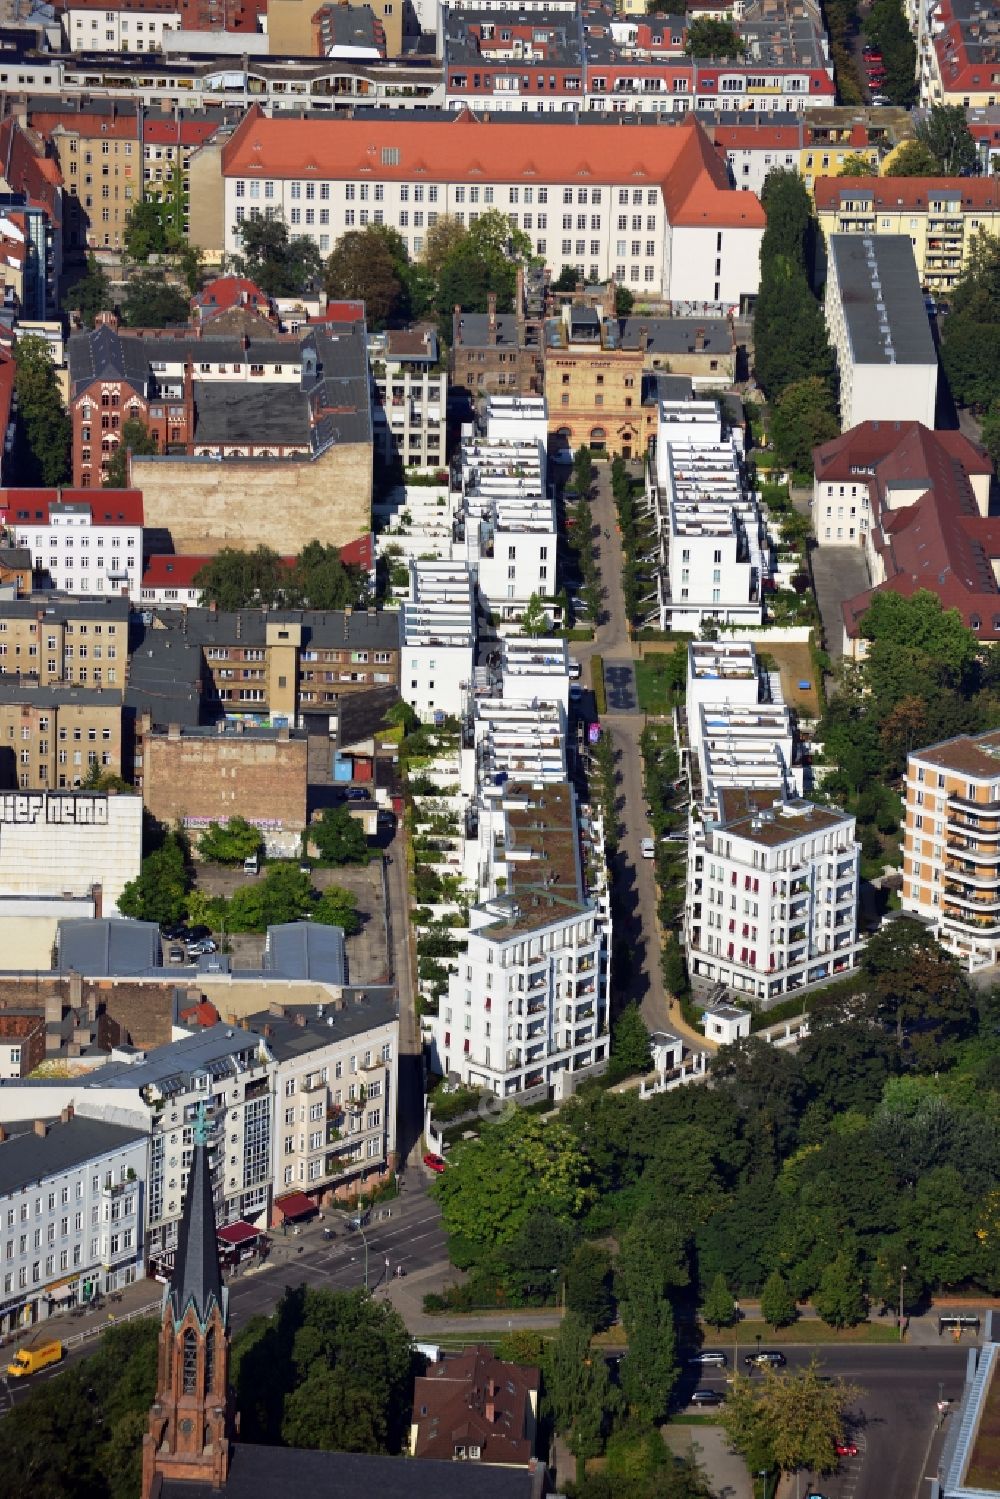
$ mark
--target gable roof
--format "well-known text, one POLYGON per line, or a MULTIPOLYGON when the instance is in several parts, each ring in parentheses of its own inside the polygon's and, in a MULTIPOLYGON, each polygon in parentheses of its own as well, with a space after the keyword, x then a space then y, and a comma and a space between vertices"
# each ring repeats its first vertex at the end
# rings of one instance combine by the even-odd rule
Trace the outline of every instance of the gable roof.
POLYGON ((25 524, 46 525, 51 523, 53 514, 70 510, 89 513, 92 525, 143 526, 143 493, 137 489, 24 489, 0 488, 0 519, 7 525, 25 524))

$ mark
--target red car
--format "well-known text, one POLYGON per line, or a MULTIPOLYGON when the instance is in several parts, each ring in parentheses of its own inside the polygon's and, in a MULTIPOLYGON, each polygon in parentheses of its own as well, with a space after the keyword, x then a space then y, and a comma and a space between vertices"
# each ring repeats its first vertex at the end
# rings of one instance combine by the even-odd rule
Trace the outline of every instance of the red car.
POLYGON ((423 1158, 423 1163, 427 1168, 436 1173, 441 1173, 445 1171, 447 1163, 443 1157, 438 1154, 432 1153, 428 1153, 423 1158))
POLYGON ((859 1450, 857 1445, 851 1442, 843 1442, 835 1445, 836 1454, 840 1457, 853 1457, 857 1456, 859 1450))

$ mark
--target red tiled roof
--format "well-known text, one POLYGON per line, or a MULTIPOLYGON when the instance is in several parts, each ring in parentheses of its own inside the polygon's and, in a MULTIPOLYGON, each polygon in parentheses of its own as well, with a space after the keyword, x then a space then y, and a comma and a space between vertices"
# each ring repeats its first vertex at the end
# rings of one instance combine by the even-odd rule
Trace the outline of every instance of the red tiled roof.
POLYGON ((711 132, 716 144, 731 150, 789 150, 798 149, 802 142, 802 123, 791 123, 787 125, 720 124, 711 126, 711 132))
POLYGON ((431 1364, 424 1376, 415 1379, 412 1417, 415 1425, 414 1457, 454 1461, 457 1447, 479 1447, 483 1463, 528 1466, 533 1457, 531 1395, 538 1392, 540 1380, 539 1368, 500 1361, 489 1347, 475 1346, 431 1364))
POLYGON ((198 1003, 181 1010, 179 1014, 180 1020, 187 1023, 208 1027, 219 1023, 220 1019, 219 1011, 209 1001, 202 999, 198 1003))
POLYGON ((179 121, 160 119, 146 119, 143 124, 142 134, 144 143, 167 145, 199 145, 212 137, 219 128, 219 121, 211 118, 205 119, 186 118, 179 121))
POLYGON ((50 506, 56 502, 84 505, 88 507, 93 525, 143 525, 143 493, 136 489, 0 489, 0 515, 7 524, 17 523, 18 519, 31 524, 48 524, 50 517, 50 506))
POLYGON ((238 306, 261 310, 265 312, 270 312, 270 301, 266 294, 250 279, 233 275, 216 278, 206 284, 198 294, 191 298, 192 307, 199 307, 203 312, 218 313, 238 306))
POLYGON ((702 126, 689 116, 673 125, 621 126, 580 124, 571 130, 532 131, 500 121, 478 121, 465 110, 453 120, 394 121, 389 115, 376 120, 320 119, 307 122, 283 117, 268 118, 254 105, 223 148, 223 176, 404 180, 418 178, 465 182, 507 182, 515 180, 613 182, 661 186, 671 224, 765 227, 764 211, 754 194, 732 190, 725 164, 713 148, 702 126), (383 152, 398 152, 398 162, 383 161, 383 152))
POLYGON ((13 117, 9 116, 0 123, 0 171, 12 191, 25 193, 31 205, 44 207, 53 223, 59 221, 59 197, 62 181, 58 163, 35 148, 31 137, 13 117))
POLYGON ((113 115, 90 113, 85 110, 68 113, 33 109, 30 118, 31 127, 47 137, 57 133, 87 137, 123 140, 138 140, 138 122, 135 114, 124 113, 113 115))
POLYGON ((869 422, 814 451, 817 481, 861 480, 868 486, 872 515, 871 542, 885 569, 885 582, 846 601, 841 608, 848 633, 855 636, 874 591, 892 591, 908 597, 923 588, 937 595, 945 608, 958 610, 967 626, 977 620, 979 638, 1000 638, 1000 593, 991 562, 1000 556, 1000 523, 980 515, 968 475, 990 473, 988 457, 958 432, 933 432, 919 423, 869 422), (914 501, 902 506, 898 503, 908 488, 914 501))
POLYGON ((2 443, 11 420, 16 372, 16 362, 12 355, 0 349, 0 443, 2 443))
POLYGON ((815 181, 814 196, 818 210, 835 209, 843 199, 871 198, 876 210, 926 210, 929 198, 960 198, 962 209, 1000 209, 1000 179, 993 177, 968 178, 962 177, 851 178, 837 177, 819 177, 815 181))
POLYGON ((339 301, 328 301, 325 312, 318 317, 309 319, 309 324, 323 324, 333 322, 355 322, 360 321, 364 318, 365 306, 363 301, 341 300, 339 301))

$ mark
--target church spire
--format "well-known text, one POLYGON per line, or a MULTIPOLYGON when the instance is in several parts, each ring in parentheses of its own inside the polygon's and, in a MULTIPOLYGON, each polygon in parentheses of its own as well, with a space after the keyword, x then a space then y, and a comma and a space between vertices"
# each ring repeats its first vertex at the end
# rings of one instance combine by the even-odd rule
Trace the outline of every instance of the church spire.
POLYGON ((156 1396, 150 1411, 149 1430, 143 1440, 143 1472, 142 1499, 156 1499, 164 1480, 222 1487, 228 1474, 233 1413, 228 1381, 229 1348, 228 1299, 220 1274, 205 1115, 201 1108, 193 1132, 193 1154, 179 1231, 174 1271, 164 1295, 161 1322, 156 1396))
POLYGON ((175 1326, 179 1326, 188 1307, 192 1307, 202 1328, 206 1327, 213 1304, 218 1306, 224 1322, 228 1320, 228 1293, 223 1290, 219 1261, 211 1174, 207 1148, 207 1128, 204 1106, 200 1105, 193 1133, 193 1155, 179 1231, 177 1253, 168 1293, 175 1326))

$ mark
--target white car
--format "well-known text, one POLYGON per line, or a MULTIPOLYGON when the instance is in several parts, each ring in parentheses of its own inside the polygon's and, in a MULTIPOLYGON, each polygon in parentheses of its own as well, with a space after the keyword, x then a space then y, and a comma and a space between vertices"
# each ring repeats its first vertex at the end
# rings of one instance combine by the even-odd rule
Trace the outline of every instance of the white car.
POLYGON ((655 843, 652 838, 647 837, 641 840, 641 854, 644 859, 653 859, 655 856, 655 843))

